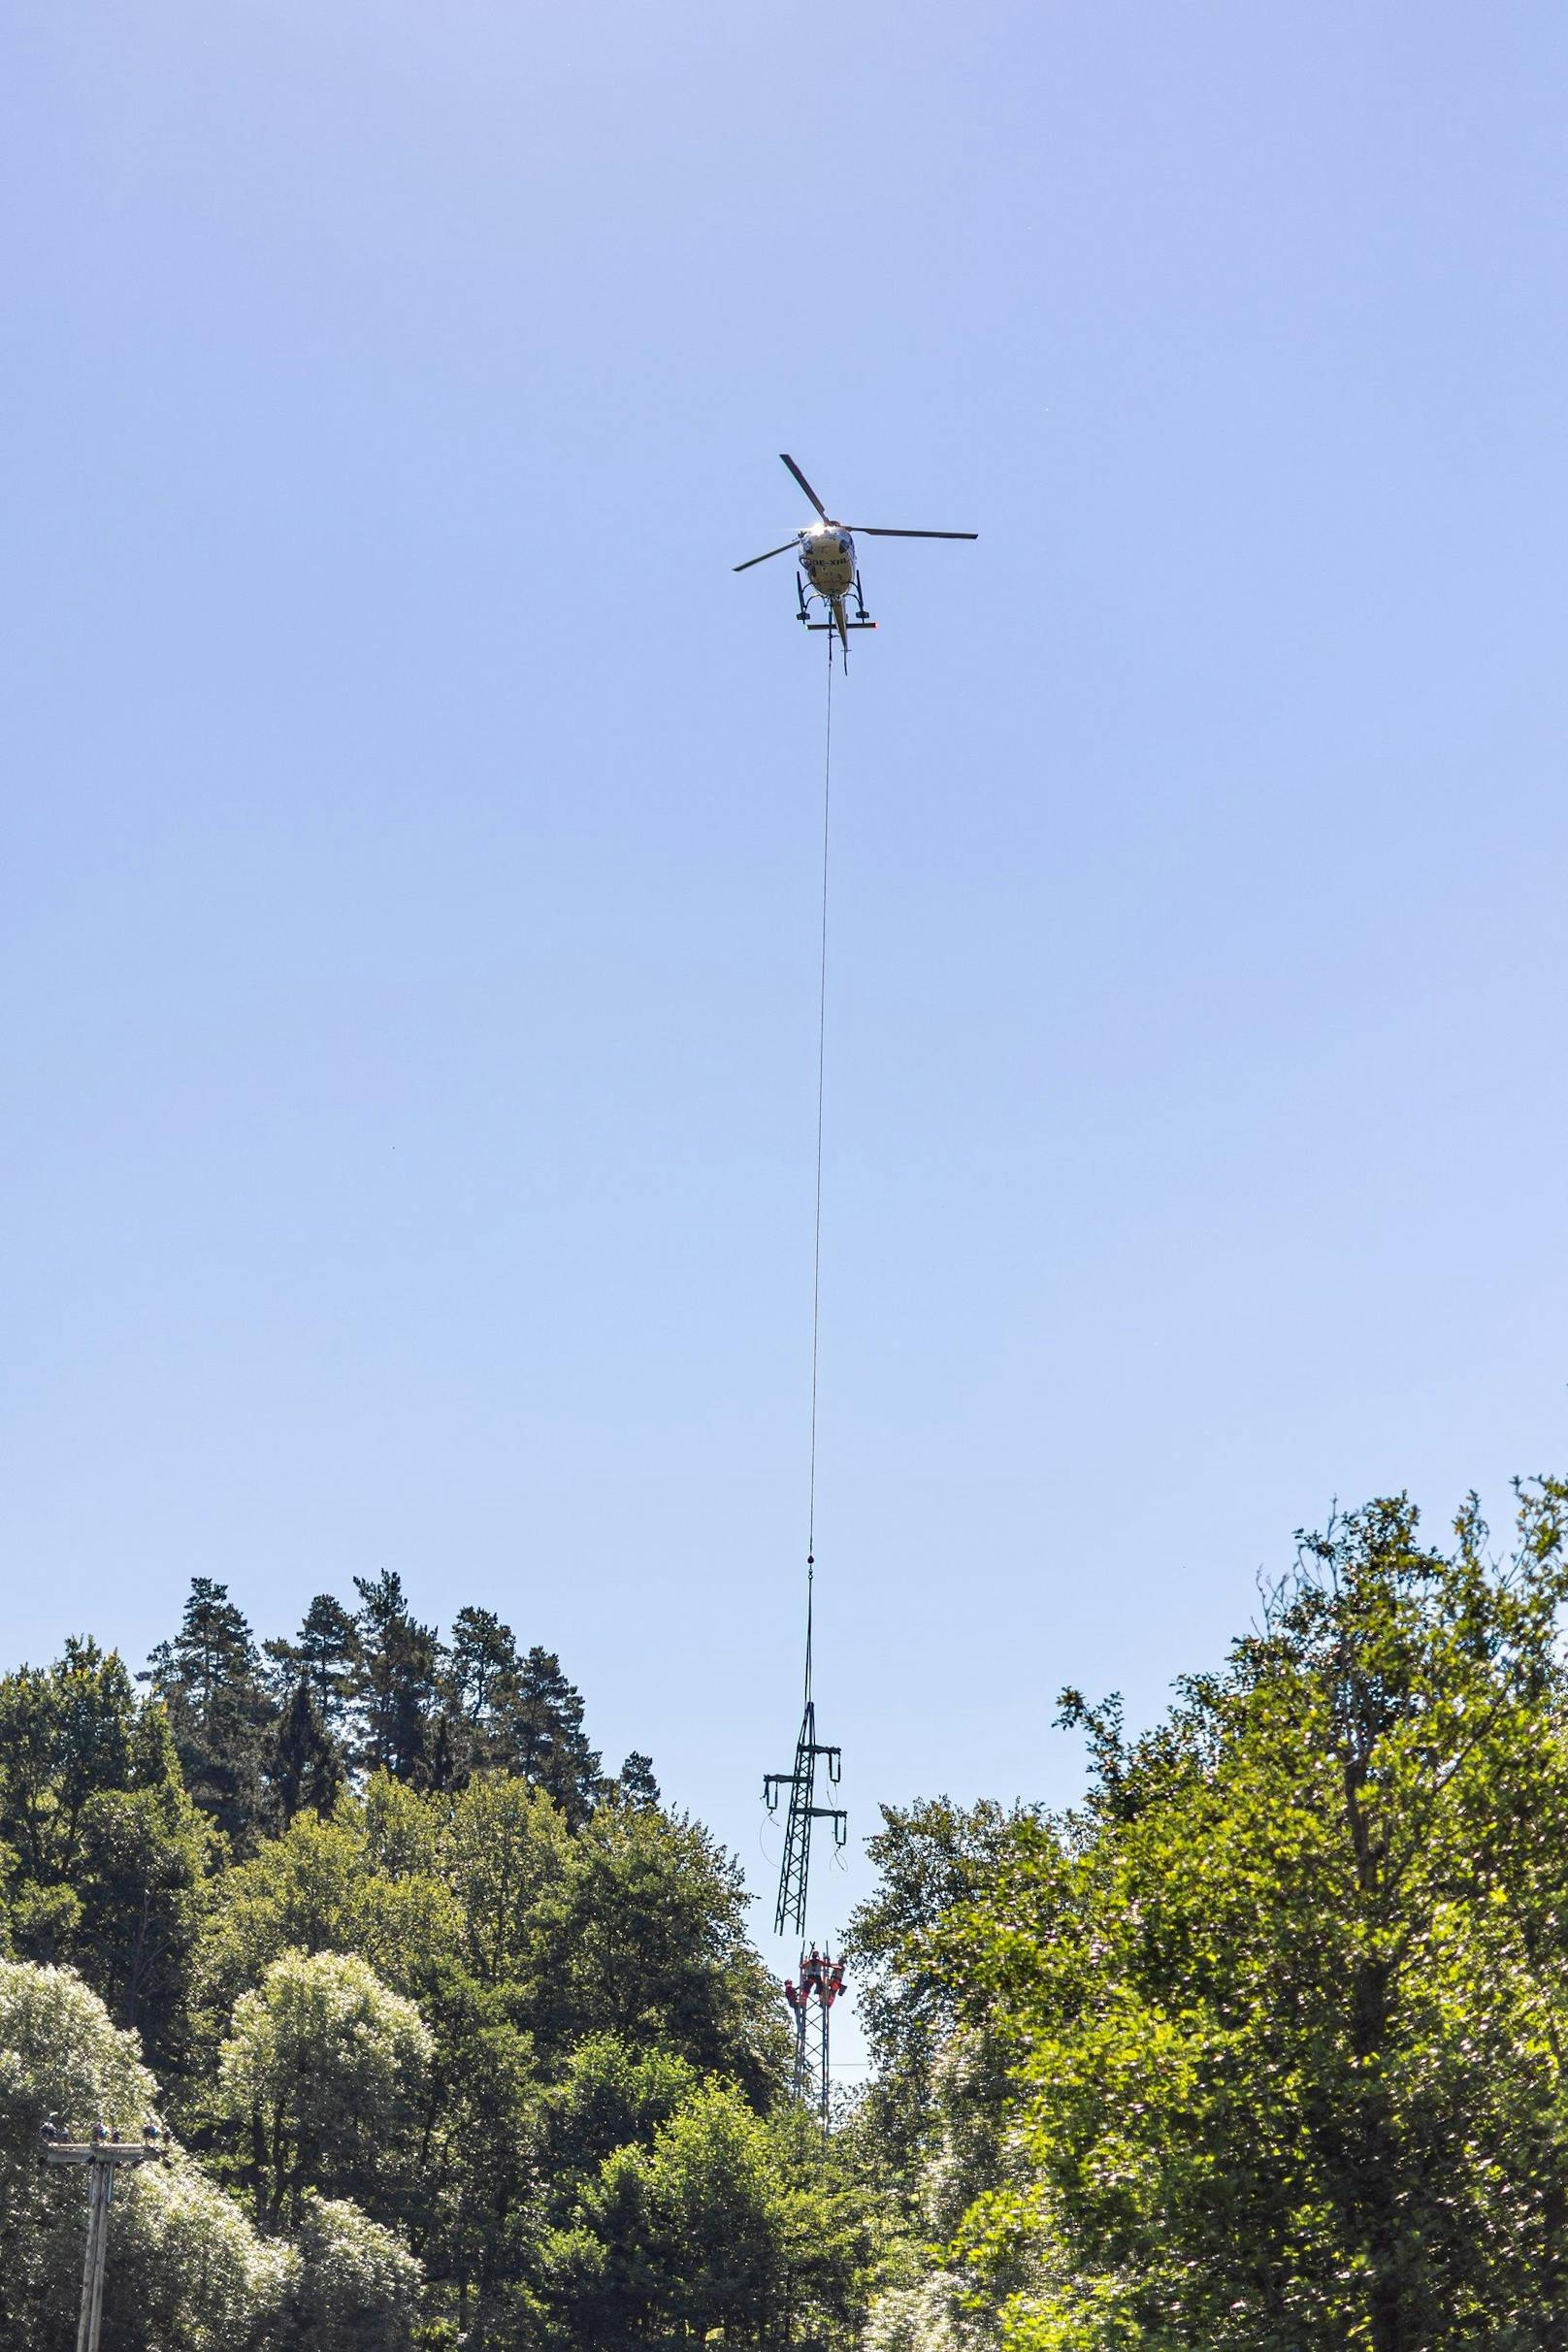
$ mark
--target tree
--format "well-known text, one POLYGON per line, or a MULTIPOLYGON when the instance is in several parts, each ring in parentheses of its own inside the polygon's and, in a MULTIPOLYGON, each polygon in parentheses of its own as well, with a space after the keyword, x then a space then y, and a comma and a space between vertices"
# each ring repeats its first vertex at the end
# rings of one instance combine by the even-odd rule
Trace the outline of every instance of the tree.
POLYGON ((531 2013, 541 2049, 562 2050, 585 2033, 611 2033, 630 2045, 656 2042, 704 2071, 738 2083, 760 2107, 773 2097, 785 2068, 783 2013, 777 1991, 745 1936, 748 1896, 738 1866, 699 1824, 650 1808, 604 1807, 573 1839, 570 1869, 541 1896, 539 1930, 551 1966, 539 1976, 531 2013))
POLYGON ((655 2134, 650 2145, 616 2148, 584 2187, 573 2222, 548 2238, 543 2254, 550 2297, 567 2340, 585 2349, 722 2339, 726 2345, 758 2345, 833 2334, 846 2341, 866 2239, 862 2201, 799 2109, 765 2120, 733 2088, 710 2082, 696 2088, 655 2134))
POLYGON ((349 1715, 362 1666, 358 1630, 353 1617, 330 1594, 314 1596, 295 1640, 273 1638, 263 1645, 277 1715, 265 1770, 284 1827, 304 1806, 327 1816, 346 1783, 349 1770, 349 1715))
POLYGON ((592 1812, 599 1790, 600 1754, 589 1746, 583 1727, 584 1707, 580 1693, 563 1673, 556 1653, 531 1647, 506 1695, 504 1732, 507 1766, 553 1799, 573 1828, 580 1827, 592 1812))
POLYGON ((222 2352, 222 2347, 248 2344, 267 2352, 286 2338, 289 2309, 299 2291, 302 2265, 295 2247, 260 2236, 243 2207, 180 2154, 168 2166, 144 2166, 115 2197, 105 2298, 104 2340, 121 2352, 222 2352))
POLYGON ((418 1783, 426 1778, 438 1692, 439 1641, 435 1628, 416 1622, 408 1607, 400 1576, 385 1570, 377 1579, 354 1578, 361 1604, 355 1623, 359 1661, 357 1694, 361 1732, 357 1762, 365 1772, 385 1771, 398 1780, 418 1783))
MULTIPOLYGON (((83 2222, 81 2173, 40 2166, 36 2157, 46 2116, 83 2132, 101 2116, 134 2125, 157 2110, 157 2085, 141 2062, 135 2037, 114 2027, 101 2002, 68 1970, 0 1961, 0 2337, 9 2352, 51 2352, 74 2338, 80 2290, 83 2222)), ((105 2319, 106 2340, 128 2352, 212 2352, 218 2343, 245 2343, 278 2314, 292 2272, 292 2257, 259 2239, 246 2217, 176 2150, 169 2166, 148 2166, 116 2191, 105 2319)))
POLYGON ((656 2133, 697 2090, 701 2077, 688 2060, 657 2044, 631 2047, 611 2034, 597 2034, 577 2043, 546 2100, 545 2149, 553 2204, 561 2220, 566 2221, 581 2185, 618 2147, 650 2146, 656 2133))
POLYGON ((265 1653, 273 1661, 278 1697, 282 1698, 302 1680, 308 1684, 320 1721, 328 1736, 342 1743, 352 1702, 359 1660, 359 1639, 355 1618, 333 1595, 321 1593, 312 1599, 295 1641, 275 1638, 264 1645, 265 1653))
POLYGON ((736 1866, 697 1823, 665 1813, 648 1758, 634 1750, 618 1780, 602 1781, 577 1693, 548 1650, 518 1656, 511 1631, 489 1611, 459 1610, 448 1650, 413 1619, 395 1575, 359 1581, 357 1618, 319 1595, 295 1640, 256 1644, 223 1584, 197 1579, 178 1635, 155 1652, 141 1696, 117 1658, 74 1642, 57 1667, 0 1678, 0 1948, 25 1957, 0 1979, 0 2343, 28 2352, 67 2339, 81 2263, 81 2181, 43 2175, 33 2164, 44 2079, 29 2058, 28 1987, 46 1983, 64 2041, 99 2056, 55 2074, 67 2121, 135 2123, 159 2101, 197 2148, 117 2189, 106 2333, 120 2352, 336 2352, 537 2351, 601 2299, 563 2296, 576 2247, 589 2267, 649 2265, 649 2322, 686 2341, 718 2327, 737 2345, 756 2330, 754 2268, 794 2247, 770 2313, 848 2346, 843 2243, 813 2284, 808 2238, 846 2207, 826 2193, 816 2139, 781 2098, 788 2052, 777 1991, 746 1939, 746 1894, 736 1866), (161 2087, 76 1976, 29 1961, 69 1960, 146 2039, 161 2087), (645 2225, 613 2221, 614 2180, 643 2204, 645 2225))
POLYGON ((413 2003, 391 1991, 365 1962, 343 1954, 289 1952, 270 1965, 259 1987, 240 1998, 220 2056, 216 2110, 244 2150, 240 2169, 264 2229, 299 2225, 309 2193, 358 2197, 370 2208, 399 2190, 399 2161, 408 2162, 420 2087, 433 2051, 432 2038, 413 2003))
POLYGON ((310 1682, 303 1673, 289 1695, 278 1723, 269 1774, 284 1827, 291 1823, 297 1813, 308 1808, 323 1819, 332 1813, 344 1785, 346 1774, 343 1754, 325 1727, 310 1682))
POLYGON ((478 1980, 489 1985, 530 1981, 564 1965, 564 1955, 549 1950, 543 1930, 565 1884, 579 1867, 562 1813, 544 1794, 517 1777, 496 1776, 474 1780, 452 1803, 441 1835, 439 1866, 462 1911, 464 1961, 478 1980))
POLYGON ((116 2023, 141 2031, 158 2061, 169 2062, 182 2044, 188 1977, 202 1907, 211 1832, 185 1793, 166 1718, 156 1703, 139 1704, 120 1659, 73 1641, 59 1664, 44 1672, 25 1668, 0 1682, 0 1838, 14 1858, 2 1903, 11 1945, 24 1959, 73 1961, 108 2003, 116 2023))
POLYGON ((842 1952, 875 2068, 855 2124, 887 2186, 903 2197, 907 2219, 915 2221, 922 2162, 932 2154, 948 2115, 936 2093, 936 2076, 958 2022, 957 1984, 943 1963, 932 1933, 958 1906, 978 1896, 1007 1847, 1010 1833, 1030 1812, 984 1800, 965 1810, 941 1797, 907 1808, 882 1807, 883 1829, 867 1841, 867 1853, 879 1873, 876 1888, 854 1913, 842 1952))
POLYGON ((299 2259, 287 2303, 286 2336, 289 2352, 400 2352, 408 2343, 421 2281, 421 2268, 390 2230, 373 2221, 351 2202, 313 2196, 306 2205, 297 2237, 299 2259))
POLYGON ((446 1784, 459 1784, 474 1772, 507 1768, 511 1759, 506 1718, 516 1700, 520 1665, 511 1629, 487 1610, 467 1606, 455 1616, 441 1675, 442 1723, 452 1761, 446 1784))
POLYGON ((22 1878, 44 1887, 62 1884, 76 1862, 82 1810, 95 1791, 134 1786, 143 1769, 137 1754, 138 1711, 129 1678, 117 1653, 104 1654, 92 1641, 70 1640, 61 1660, 48 1671, 24 1667, 0 1681, 0 1836, 16 1854, 22 1878))
POLYGON ((523 2316, 541 2219, 546 2176, 540 2160, 540 2088, 531 2037, 516 2024, 508 1989, 481 1984, 451 1959, 441 1959, 422 1972, 419 2001, 436 2039, 420 2127, 421 2166, 405 2210, 410 2242, 451 2309, 462 2340, 494 2346, 512 2341, 511 2323, 523 2316))
POLYGON ((228 1596, 228 1587, 203 1576, 193 1579, 178 1635, 153 1650, 144 1678, 167 1712, 185 1784, 195 1802, 242 1853, 253 1848, 265 1817, 264 1760, 275 1711, 261 1675, 260 1657, 247 1620, 228 1596))
POLYGON ((255 1859, 226 1871, 218 1884, 197 1963, 198 1993, 211 2037, 215 2040, 240 1995, 259 1984, 273 1963, 290 1952, 353 1954, 365 1960, 393 1989, 408 1993, 429 1962, 460 1953, 464 1919, 449 1888, 433 1871, 420 1868, 407 1829, 396 1839, 378 1809, 375 1837, 372 1830, 371 1796, 344 1800, 329 1822, 306 1811, 255 1859))
POLYGON ((1065 1715, 1089 1729, 1096 1775, 1088 1807, 1062 1823, 1015 1822, 981 1885, 912 1944, 912 1959, 957 1988, 956 2034, 998 2037, 1009 2068, 990 2084, 1000 2170, 964 2223, 957 2252, 969 2287, 1020 2348, 1203 2345, 1217 2352, 1449 2352, 1483 2344, 1538 2352, 1561 2342, 1568 2205, 1568 1698, 1556 1629, 1568 1595, 1564 1487, 1550 1481, 1522 1492, 1514 1553, 1493 1564, 1474 1503, 1460 1515, 1452 1551, 1423 1548, 1407 1499, 1376 1502, 1304 1543, 1299 1566, 1219 1673, 1189 1678, 1168 1719, 1138 1740, 1069 1693, 1065 1715))
POLYGON ((75 1888, 81 1909, 70 1942, 71 1957, 108 2005, 114 2021, 139 2033, 149 2055, 158 2065, 178 2065, 183 2057, 188 2032, 187 2004, 195 1949, 206 1900, 205 1875, 212 1832, 176 1779, 149 1787, 96 1792, 83 1809, 75 1888))
POLYGON ((626 1758, 615 1785, 620 1800, 631 1805, 658 1807, 661 1801, 660 1787, 654 1773, 651 1756, 634 1749, 626 1758))

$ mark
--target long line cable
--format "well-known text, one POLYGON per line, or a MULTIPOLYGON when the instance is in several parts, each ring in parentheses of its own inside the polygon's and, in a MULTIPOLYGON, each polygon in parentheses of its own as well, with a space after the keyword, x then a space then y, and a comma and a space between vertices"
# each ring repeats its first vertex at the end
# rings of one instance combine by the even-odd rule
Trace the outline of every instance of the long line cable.
POLYGON ((820 1308, 827 973, 829 898, 833 638, 831 625, 825 637, 828 654, 823 803, 815 1174, 813 1248, 807 1574, 807 1613, 805 1677, 805 1697, 810 1699, 818 1429, 820 1308))

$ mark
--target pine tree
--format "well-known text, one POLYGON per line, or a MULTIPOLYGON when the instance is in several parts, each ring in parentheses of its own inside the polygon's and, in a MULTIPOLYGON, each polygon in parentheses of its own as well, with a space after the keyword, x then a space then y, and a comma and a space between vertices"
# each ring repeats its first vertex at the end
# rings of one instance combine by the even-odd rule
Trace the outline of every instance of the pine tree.
POLYGON ((420 1776, 420 1786, 430 1793, 456 1792, 467 1786, 472 1775, 472 1758, 465 1725, 446 1709, 441 1708, 428 1728, 420 1776))
POLYGON ((365 1771, 383 1770, 417 1786, 426 1780, 438 1695, 439 1639, 435 1628, 417 1623, 408 1610, 400 1576, 385 1570, 377 1579, 353 1579, 362 1603, 355 1621, 359 1654, 357 1695, 361 1734, 356 1760, 365 1771))
POLYGON ((306 1680, 322 1728, 330 1736, 342 1739, 353 1698, 358 1661, 358 1637, 355 1617, 331 1594, 318 1594, 311 1602, 295 1640, 274 1639, 264 1645, 280 1697, 286 1697, 300 1679, 306 1680))
POLYGON ((651 1757, 640 1751, 633 1750, 624 1762, 616 1784, 622 1801, 637 1806, 658 1807, 661 1801, 661 1791, 653 1770, 651 1757))
POLYGON ((505 1767, 507 1762, 506 1721, 515 1698, 520 1668, 512 1630, 489 1611, 467 1606, 454 1618, 450 1643, 444 1651, 441 1681, 442 1711, 441 1725, 445 1748, 444 1778, 439 1785, 464 1784, 474 1771, 505 1767))
POLYGON ((557 1655, 537 1646, 530 1649, 520 1666, 506 1714, 506 1761, 512 1769, 548 1794, 561 1808, 574 1828, 587 1819, 600 1793, 600 1754, 590 1747, 582 1727, 584 1710, 581 1695, 564 1675, 557 1655))
POLYGON ((263 1775, 264 1748, 277 1713, 262 1681, 258 1651, 247 1619, 228 1596, 228 1587, 206 1577, 193 1578, 179 1634, 153 1650, 144 1677, 167 1712, 182 1775, 192 1799, 229 1838, 238 1852, 249 1849, 260 1832, 266 1808, 263 1775))
POLYGON ((268 1771, 285 1828, 302 1811, 310 1810, 323 1818, 330 1814, 346 1781, 344 1753, 323 1724, 310 1681, 302 1673, 278 1722, 268 1771))
POLYGON ((491 1719, 498 1701, 517 1676, 519 1665, 512 1630, 488 1610, 466 1606, 455 1617, 447 1652, 446 1679, 450 1701, 455 1711, 477 1727, 491 1719))

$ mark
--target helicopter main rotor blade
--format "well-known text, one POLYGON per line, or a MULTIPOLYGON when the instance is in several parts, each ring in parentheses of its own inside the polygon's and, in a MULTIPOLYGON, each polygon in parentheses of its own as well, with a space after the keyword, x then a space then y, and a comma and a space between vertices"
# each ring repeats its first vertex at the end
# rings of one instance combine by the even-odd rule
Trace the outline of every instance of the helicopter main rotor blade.
POLYGON ((973 532, 961 532, 895 529, 847 524, 841 528, 866 536, 913 537, 957 540, 976 540, 980 534, 973 532))
POLYGON ((804 493, 823 522, 831 521, 824 505, 792 457, 786 453, 780 453, 782 462, 804 493))
POLYGON ((742 572, 799 545, 799 540, 797 537, 777 547, 733 568, 735 572, 742 572))

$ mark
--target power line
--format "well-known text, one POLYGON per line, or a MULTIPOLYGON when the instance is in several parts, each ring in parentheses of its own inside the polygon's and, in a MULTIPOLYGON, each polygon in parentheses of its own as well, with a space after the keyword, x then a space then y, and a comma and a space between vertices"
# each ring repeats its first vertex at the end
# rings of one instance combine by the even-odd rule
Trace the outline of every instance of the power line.
POLYGON ((810 1596, 814 1577, 815 1520, 819 1386, 820 1293, 824 1136, 826 1016, 831 820, 833 682, 833 637, 828 636, 827 691, 823 803, 816 1112, 815 1178, 813 1246, 808 1524, 807 1697, 809 1693, 810 1654, 810 1596))
POLYGON ((765 1775, 764 1795, 770 1813, 789 1792, 775 1911, 775 1932, 794 1931, 800 1941, 800 1978, 786 1980, 785 1989, 796 2022, 795 2090, 798 2098, 816 2107, 824 2133, 830 2125, 830 2010, 843 1982, 843 1963, 805 1944, 811 1838, 815 1821, 830 1821, 836 1848, 846 1843, 847 1817, 842 1808, 816 1803, 819 1761, 832 1784, 839 1779, 840 1753, 837 1746, 818 1740, 812 1683, 813 1664, 816 1487, 819 1427, 822 1235, 832 781, 833 637, 829 631, 823 792, 812 1271, 806 1613, 802 1714, 792 1771, 765 1775))

